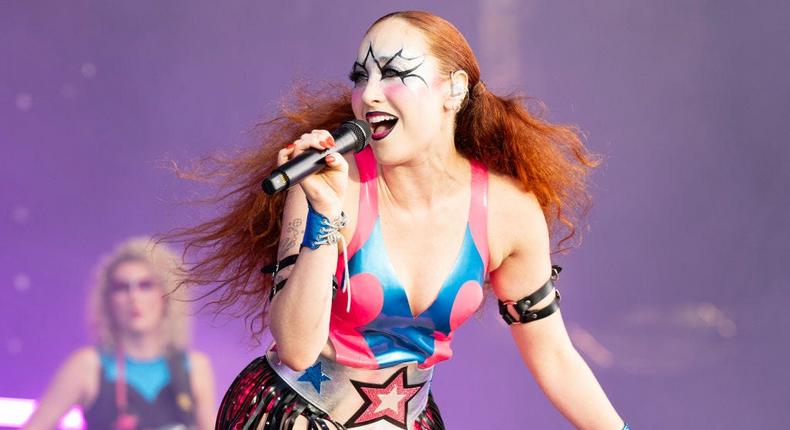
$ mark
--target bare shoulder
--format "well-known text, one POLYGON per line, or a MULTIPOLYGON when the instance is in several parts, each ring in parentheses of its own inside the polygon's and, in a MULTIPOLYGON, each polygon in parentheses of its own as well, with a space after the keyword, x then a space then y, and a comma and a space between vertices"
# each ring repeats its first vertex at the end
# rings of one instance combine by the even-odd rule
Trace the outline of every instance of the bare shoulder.
POLYGON ((489 176, 489 235, 489 244, 491 256, 491 269, 495 270, 507 257, 519 252, 527 251, 529 247, 534 251, 549 250, 549 240, 547 224, 542 208, 534 193, 527 191, 514 178, 491 172, 489 176))
POLYGON ((93 370, 98 371, 100 364, 99 354, 95 346, 84 346, 71 353, 64 363, 64 367, 78 369, 84 372, 93 370))
POLYGON ((517 216, 522 217, 526 215, 539 218, 544 219, 541 207, 534 193, 525 190, 517 180, 511 177, 491 172, 489 175, 489 204, 491 209, 497 210, 497 215, 508 216, 517 216))
POLYGON ((199 351, 191 350, 188 353, 190 366, 192 370, 199 373, 202 372, 211 371, 211 362, 209 358, 205 353, 199 351))

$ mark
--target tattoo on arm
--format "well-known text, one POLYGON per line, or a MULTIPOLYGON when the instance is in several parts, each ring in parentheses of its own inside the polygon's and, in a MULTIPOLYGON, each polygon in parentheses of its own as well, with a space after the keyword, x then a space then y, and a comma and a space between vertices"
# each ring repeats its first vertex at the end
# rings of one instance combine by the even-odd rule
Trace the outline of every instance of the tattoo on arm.
MULTIPOLYGON (((296 218, 287 224, 280 246, 280 250, 278 258, 283 258, 294 253, 298 253, 300 243, 305 231, 304 220, 300 218, 296 218)), ((277 273, 275 278, 275 282, 279 282, 282 278, 287 276, 293 268, 290 266, 277 273)))
POLYGON ((297 247, 300 240, 304 235, 305 230, 303 226, 303 220, 299 218, 294 219, 287 225, 285 233, 284 242, 281 246, 281 251, 289 252, 293 248, 297 247))

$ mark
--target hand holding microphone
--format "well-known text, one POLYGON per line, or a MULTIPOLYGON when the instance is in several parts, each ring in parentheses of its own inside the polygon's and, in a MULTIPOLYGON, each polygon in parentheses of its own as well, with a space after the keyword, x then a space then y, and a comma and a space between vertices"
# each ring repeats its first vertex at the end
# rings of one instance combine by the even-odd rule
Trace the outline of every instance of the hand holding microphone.
POLYGON ((357 152, 363 149, 370 139, 371 131, 366 121, 354 120, 345 122, 341 127, 331 133, 324 130, 317 130, 303 135, 296 141, 278 152, 277 168, 262 182, 262 187, 266 193, 273 194, 289 188, 300 182, 308 198, 316 209, 334 198, 341 200, 347 184, 348 166, 342 154, 353 149, 357 152), (312 175, 320 170, 320 174, 312 175))

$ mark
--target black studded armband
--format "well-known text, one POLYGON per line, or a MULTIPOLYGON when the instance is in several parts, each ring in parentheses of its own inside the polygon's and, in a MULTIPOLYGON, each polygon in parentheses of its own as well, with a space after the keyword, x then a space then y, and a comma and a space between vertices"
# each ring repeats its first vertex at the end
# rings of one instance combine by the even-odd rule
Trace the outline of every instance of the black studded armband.
POLYGON ((554 281, 558 279, 558 275, 562 269, 560 266, 552 265, 552 275, 547 282, 535 292, 517 301, 498 301, 499 307, 499 313, 508 325, 529 323, 547 317, 555 312, 559 309, 560 294, 554 285, 554 281), (535 311, 528 309, 545 298, 552 293, 554 294, 554 299, 546 306, 535 311))
MULTIPOLYGON (((271 274, 273 278, 276 277, 279 270, 292 265, 296 263, 299 254, 293 254, 286 257, 274 264, 268 265, 261 269, 261 273, 267 274, 271 274)), ((273 299, 274 295, 284 287, 287 280, 287 278, 283 279, 272 287, 269 293, 269 302, 273 299)), ((338 288, 339 288, 336 276, 333 275, 332 280, 332 292, 334 297, 338 288)))

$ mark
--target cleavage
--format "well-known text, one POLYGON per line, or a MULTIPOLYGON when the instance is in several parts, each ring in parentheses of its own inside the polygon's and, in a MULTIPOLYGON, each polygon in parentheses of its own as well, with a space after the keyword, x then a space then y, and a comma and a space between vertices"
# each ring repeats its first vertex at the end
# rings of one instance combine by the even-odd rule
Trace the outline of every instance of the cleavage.
POLYGON ((463 217, 457 213, 442 220, 437 216, 427 216, 424 221, 409 222, 408 218, 394 219, 380 213, 383 247, 390 265, 404 291, 412 316, 417 317, 429 309, 437 299, 446 281, 453 272, 462 250, 468 222, 468 206, 463 217))

